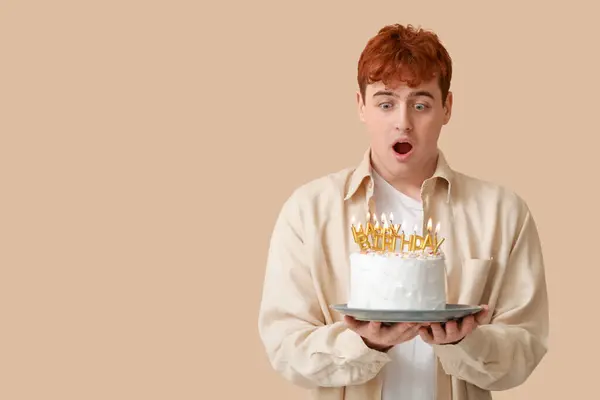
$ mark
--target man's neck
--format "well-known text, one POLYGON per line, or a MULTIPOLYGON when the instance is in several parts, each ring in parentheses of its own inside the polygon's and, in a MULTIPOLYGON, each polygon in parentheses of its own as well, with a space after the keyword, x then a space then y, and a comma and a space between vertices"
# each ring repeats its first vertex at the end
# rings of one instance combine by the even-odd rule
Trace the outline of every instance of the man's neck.
POLYGON ((416 200, 421 201, 421 188, 424 181, 432 176, 436 169, 438 157, 436 155, 424 165, 414 171, 407 171, 407 173, 400 176, 397 175, 393 176, 386 172, 388 171, 381 170, 374 165, 373 166, 377 173, 393 187, 404 194, 416 200))

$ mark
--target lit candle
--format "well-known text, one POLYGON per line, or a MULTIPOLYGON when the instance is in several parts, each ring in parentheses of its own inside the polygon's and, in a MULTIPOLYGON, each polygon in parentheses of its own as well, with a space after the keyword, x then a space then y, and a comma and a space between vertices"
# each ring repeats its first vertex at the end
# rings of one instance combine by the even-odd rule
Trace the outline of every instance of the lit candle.
POLYGON ((357 236, 355 240, 358 245, 359 245, 361 252, 368 252, 372 247, 368 239, 368 237, 364 230, 363 231, 362 223, 359 223, 358 226, 357 236))
POLYGON ((383 232, 384 240, 385 242, 386 238, 390 238, 395 237, 395 234, 393 225, 389 222, 387 217, 383 213, 382 218, 384 222, 383 223, 383 232))
POLYGON ((369 235, 373 235, 373 225, 371 221, 371 214, 368 212, 367 211, 366 218, 366 234, 369 235))
POLYGON ((375 219, 375 224, 371 234, 372 240, 372 248, 378 251, 383 251, 384 234, 384 230, 377 219, 375 219))
POLYGON ((356 220, 354 216, 352 216, 351 221, 351 227, 354 239, 357 244, 358 244, 358 238, 359 230, 358 232, 355 226, 355 224, 356 220))
POLYGON ((424 239, 422 244, 421 249, 424 253, 426 247, 430 246, 433 250, 432 236, 431 238, 432 223, 432 219, 430 218, 427 224, 427 234, 424 239))
POLYGON ((387 218, 384 223, 382 246, 382 251, 387 251, 391 253, 395 252, 396 244, 396 234, 394 233, 393 226, 391 228, 388 223, 387 218))
POLYGON ((417 229, 418 229, 417 225, 415 224, 413 228, 413 233, 410 237, 410 242, 409 251, 413 252, 416 248, 417 233, 417 229))
POLYGON ((369 250, 371 246, 368 240, 368 236, 366 235, 361 222, 358 223, 358 227, 355 225, 356 219, 353 215, 351 218, 351 228, 353 236, 354 241, 360 248, 361 252, 365 252, 369 250))
POLYGON ((438 221, 438 225, 437 223, 434 236, 434 253, 437 254, 439 249, 440 245, 444 242, 445 238, 443 238, 440 240, 438 240, 438 234, 440 230, 440 224, 438 221))
POLYGON ((405 245, 409 251, 410 249, 410 240, 407 240, 404 228, 406 224, 407 223, 403 220, 401 224, 399 224, 397 229, 396 230, 397 232, 400 231, 399 235, 397 234, 400 241, 399 249, 400 253, 404 253, 404 251, 405 245))

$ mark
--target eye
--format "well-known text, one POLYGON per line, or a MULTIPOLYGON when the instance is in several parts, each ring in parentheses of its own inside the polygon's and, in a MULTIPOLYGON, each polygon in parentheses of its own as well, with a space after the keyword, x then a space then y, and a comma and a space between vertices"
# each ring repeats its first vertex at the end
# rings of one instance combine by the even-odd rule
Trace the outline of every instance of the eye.
POLYGON ((392 104, 388 102, 384 103, 381 103, 379 106, 380 108, 384 110, 388 110, 388 109, 392 108, 392 104))
POLYGON ((423 111, 428 108, 427 105, 426 105, 422 103, 417 103, 415 106, 415 108, 419 111, 423 111))

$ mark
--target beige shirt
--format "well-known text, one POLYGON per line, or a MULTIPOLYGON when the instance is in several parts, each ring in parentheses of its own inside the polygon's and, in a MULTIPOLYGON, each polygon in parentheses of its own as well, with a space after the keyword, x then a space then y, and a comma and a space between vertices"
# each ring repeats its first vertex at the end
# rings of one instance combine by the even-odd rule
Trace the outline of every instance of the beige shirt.
MULTIPOLYGON (((448 303, 472 304, 488 304, 491 310, 486 321, 457 345, 434 345, 437 361, 437 400, 470 400, 491 399, 490 391, 513 388, 525 381, 547 352, 549 323, 547 294, 543 258, 537 228, 528 206, 518 195, 498 185, 480 180, 452 170, 441 151, 434 175, 425 181, 421 191, 425 221, 431 218, 446 227, 444 249, 447 265, 448 303)), ((298 188, 284 204, 274 227, 269 250, 259 315, 259 333, 273 368, 289 381, 311 390, 313 400, 380 400, 382 384, 381 368, 391 360, 387 354, 368 348, 360 337, 345 326, 342 315, 331 309, 331 304, 347 303, 349 280, 349 253, 357 250, 350 231, 352 216, 365 215, 367 211, 376 213, 369 150, 360 165, 316 179, 298 188)))

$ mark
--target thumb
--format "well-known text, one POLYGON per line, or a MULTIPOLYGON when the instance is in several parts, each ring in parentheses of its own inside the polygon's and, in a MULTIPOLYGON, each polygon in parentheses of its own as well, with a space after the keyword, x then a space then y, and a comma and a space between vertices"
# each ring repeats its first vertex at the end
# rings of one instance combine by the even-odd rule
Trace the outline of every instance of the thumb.
POLYGON ((483 309, 476 314, 475 313, 475 317, 477 324, 481 324, 489 314, 489 309, 488 305, 481 305, 482 308, 483 309))

